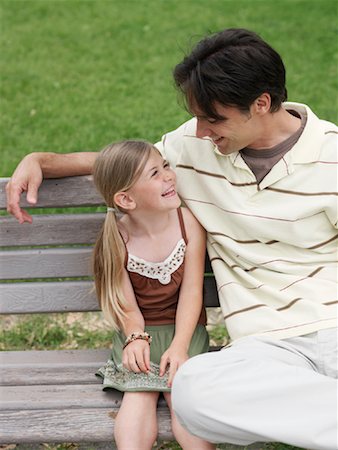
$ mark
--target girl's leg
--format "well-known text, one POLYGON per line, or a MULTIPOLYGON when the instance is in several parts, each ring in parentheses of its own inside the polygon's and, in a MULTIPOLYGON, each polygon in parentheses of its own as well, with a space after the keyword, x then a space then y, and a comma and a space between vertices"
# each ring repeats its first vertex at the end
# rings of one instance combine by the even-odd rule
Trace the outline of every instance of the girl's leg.
POLYGON ((157 423, 156 412, 159 393, 155 392, 125 392, 123 398, 122 403, 115 422, 114 435, 118 450, 150 450, 152 447, 157 437, 157 423))
POLYGON ((190 449, 199 450, 213 450, 216 448, 215 445, 203 440, 200 438, 189 433, 179 422, 174 412, 173 411, 171 401, 171 394, 167 392, 163 394, 167 403, 171 413, 172 429, 175 438, 182 448, 184 450, 192 450, 190 449))

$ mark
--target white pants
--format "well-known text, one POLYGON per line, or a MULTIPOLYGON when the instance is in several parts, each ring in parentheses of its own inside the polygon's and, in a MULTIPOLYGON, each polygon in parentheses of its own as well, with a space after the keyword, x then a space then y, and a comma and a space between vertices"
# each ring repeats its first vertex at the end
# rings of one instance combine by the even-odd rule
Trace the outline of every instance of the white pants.
POLYGON ((281 442, 309 449, 328 450, 337 450, 337 329, 328 329, 300 337, 283 340, 276 340, 260 337, 250 337, 241 339, 230 347, 220 351, 200 355, 190 359, 180 368, 175 377, 172 390, 172 400, 174 409, 180 421, 191 433, 211 442, 220 443, 230 443, 244 446, 256 442, 281 442))

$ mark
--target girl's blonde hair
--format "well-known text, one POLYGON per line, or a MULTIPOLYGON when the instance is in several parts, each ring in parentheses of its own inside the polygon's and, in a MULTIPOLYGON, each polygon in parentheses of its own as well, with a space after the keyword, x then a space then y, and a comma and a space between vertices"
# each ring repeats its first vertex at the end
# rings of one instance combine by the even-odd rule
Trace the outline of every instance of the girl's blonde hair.
MULTIPOLYGON (((116 330, 120 329, 126 316, 124 307, 126 303, 122 287, 122 275, 125 264, 126 252, 125 244, 118 229, 116 214, 112 212, 108 212, 95 244, 93 256, 93 269, 96 293, 105 316, 116 330)), ((114 203, 114 196, 117 192, 129 190, 137 180, 142 172, 152 150, 158 151, 152 144, 142 141, 130 141, 130 140, 112 144, 101 151, 94 165, 93 173, 94 183, 106 202, 107 206, 125 212, 114 203)))

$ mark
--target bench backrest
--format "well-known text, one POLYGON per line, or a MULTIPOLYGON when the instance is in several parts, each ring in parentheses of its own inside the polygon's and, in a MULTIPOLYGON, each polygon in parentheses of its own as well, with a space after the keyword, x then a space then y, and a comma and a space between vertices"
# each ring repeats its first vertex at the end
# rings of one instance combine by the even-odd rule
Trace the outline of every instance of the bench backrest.
MULTIPOLYGON (((58 179, 44 180, 39 191, 39 198, 32 224, 19 224, 12 216, 0 216, 0 313, 5 314, 96 311, 100 309, 93 287, 91 265, 92 247, 105 215, 101 196, 97 192, 90 176, 81 176, 58 179), (84 208, 84 212, 77 212, 79 207, 84 208)), ((205 306, 218 306, 217 290, 208 258, 206 262, 205 293, 205 306)), ((0 177, 0 210, 6 210, 5 187, 8 179, 0 177)), ((23 198, 21 206, 31 208, 23 198)))

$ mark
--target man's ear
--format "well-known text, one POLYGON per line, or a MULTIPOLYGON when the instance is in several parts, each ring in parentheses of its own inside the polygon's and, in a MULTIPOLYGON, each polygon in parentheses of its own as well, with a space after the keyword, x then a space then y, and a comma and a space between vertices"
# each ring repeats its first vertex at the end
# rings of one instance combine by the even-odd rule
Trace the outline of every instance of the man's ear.
POLYGON ((254 107, 257 114, 263 115, 269 112, 270 111, 271 103, 271 97, 269 93, 262 93, 254 102, 254 107))
POLYGON ((133 198, 129 193, 122 191, 121 192, 117 192, 114 196, 114 202, 117 206, 123 210, 131 210, 135 209, 136 205, 136 203, 133 198))

